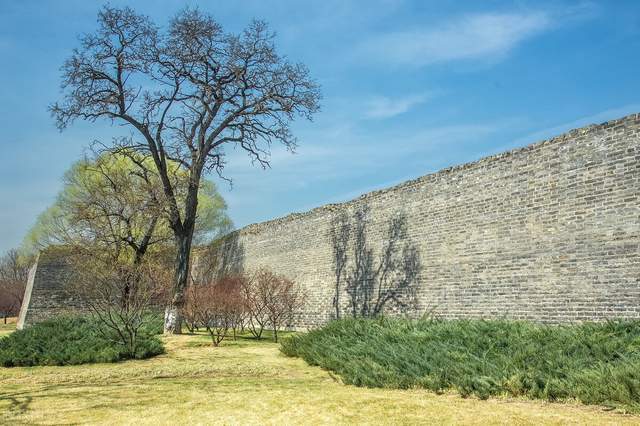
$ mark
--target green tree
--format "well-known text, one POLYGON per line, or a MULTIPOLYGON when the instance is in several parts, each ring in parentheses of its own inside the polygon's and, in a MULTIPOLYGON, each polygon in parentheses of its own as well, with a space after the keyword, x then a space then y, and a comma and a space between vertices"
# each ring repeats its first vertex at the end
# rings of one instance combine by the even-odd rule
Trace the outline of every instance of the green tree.
MULTIPOLYGON (((170 246, 173 236, 167 220, 161 185, 157 177, 148 166, 151 160, 141 156, 105 152, 75 163, 64 175, 63 186, 54 203, 41 214, 24 239, 22 250, 25 255, 31 255, 49 245, 64 245, 105 253, 113 262, 131 261, 138 264, 150 249, 170 246)), ((231 222, 226 213, 226 204, 211 181, 203 180, 198 195, 201 207, 195 228, 196 241, 203 243, 228 231, 231 227, 231 222)), ((178 197, 183 197, 187 179, 185 173, 174 163, 171 174, 178 197)))

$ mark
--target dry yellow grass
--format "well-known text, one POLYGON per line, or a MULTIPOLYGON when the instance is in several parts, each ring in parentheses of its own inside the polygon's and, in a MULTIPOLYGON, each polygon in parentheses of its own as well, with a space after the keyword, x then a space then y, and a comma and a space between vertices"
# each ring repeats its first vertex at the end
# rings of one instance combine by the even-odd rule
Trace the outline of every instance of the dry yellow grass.
POLYGON ((6 320, 6 324, 4 323, 4 319, 0 318, 0 337, 8 334, 15 330, 17 319, 18 318, 13 317, 11 318, 7 318, 6 320))
POLYGON ((62 367, 0 368, 0 424, 134 424, 139 425, 186 424, 503 424, 640 424, 640 418, 604 411, 597 407, 529 401, 494 399, 486 401, 462 398, 456 395, 439 395, 423 390, 395 390, 358 388, 341 384, 319 368, 310 367, 301 360, 283 357, 274 343, 242 340, 217 348, 210 347, 204 336, 186 336, 165 337, 168 353, 155 359, 120 363, 62 367))

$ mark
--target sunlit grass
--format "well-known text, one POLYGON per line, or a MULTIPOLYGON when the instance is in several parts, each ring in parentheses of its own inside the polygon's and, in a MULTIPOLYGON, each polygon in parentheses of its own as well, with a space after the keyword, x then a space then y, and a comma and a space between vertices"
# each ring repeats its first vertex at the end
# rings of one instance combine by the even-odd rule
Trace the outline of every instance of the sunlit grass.
POLYGON ((5 325, 4 320, 5 319, 0 319, 0 337, 1 337, 10 333, 14 331, 16 327, 17 318, 13 317, 14 318, 7 318, 7 322, 5 325))
POLYGON ((437 395, 425 390, 396 390, 359 388, 344 385, 319 368, 307 366, 301 359, 287 358, 279 352, 277 345, 267 340, 258 342, 244 338, 234 341, 225 341, 219 349, 211 347, 206 334, 164 337, 168 354, 141 361, 61 367, 0 368, 0 424, 67 424, 71 423, 116 424, 308 424, 362 423, 377 424, 455 423, 478 424, 637 424, 640 418, 604 411, 599 408, 568 404, 552 404, 509 399, 491 399, 484 401, 472 398, 465 399, 453 394, 437 395))

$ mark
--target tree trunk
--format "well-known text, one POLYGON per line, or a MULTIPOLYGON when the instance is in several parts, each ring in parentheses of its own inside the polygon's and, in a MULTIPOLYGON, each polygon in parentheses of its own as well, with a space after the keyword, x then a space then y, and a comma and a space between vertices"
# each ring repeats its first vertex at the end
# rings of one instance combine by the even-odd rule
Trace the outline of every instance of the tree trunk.
POLYGON ((180 308, 173 304, 171 304, 165 308, 164 325, 164 334, 181 334, 182 320, 180 313, 180 308))
POLYGON ((165 334, 181 334, 182 324, 182 317, 181 313, 184 303, 184 294, 188 283, 190 264, 190 258, 192 238, 192 231, 184 235, 176 236, 177 249, 176 258, 176 265, 174 287, 173 295, 170 303, 165 310, 164 330, 165 334))
POLYGON ((174 286, 172 299, 165 311, 165 319, 164 330, 165 334, 181 334, 182 324, 182 317, 181 313, 185 300, 185 291, 187 287, 190 274, 190 259, 191 249, 197 213, 198 201, 198 191, 200 183, 200 175, 204 162, 200 161, 196 169, 191 171, 185 205, 184 219, 181 224, 178 218, 174 218, 172 225, 177 251, 176 256, 176 265, 174 286))

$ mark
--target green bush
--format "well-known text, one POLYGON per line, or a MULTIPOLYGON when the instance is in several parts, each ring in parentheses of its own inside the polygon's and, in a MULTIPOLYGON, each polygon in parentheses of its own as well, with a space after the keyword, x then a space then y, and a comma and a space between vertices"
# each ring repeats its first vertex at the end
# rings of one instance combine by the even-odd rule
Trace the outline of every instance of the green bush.
POLYGON ((333 322, 320 329, 290 337, 282 343, 281 350, 285 355, 301 357, 311 365, 317 365, 337 373, 349 384, 371 387, 407 388, 420 387, 439 392, 453 388, 464 396, 474 395, 483 399, 493 395, 509 395, 545 399, 550 401, 576 399, 585 403, 620 407, 640 413, 640 321, 627 321, 554 326, 515 321, 495 321, 469 320, 449 321, 428 319, 416 321, 393 319, 347 319, 333 322))
POLYGON ((130 358, 145 359, 165 352, 162 343, 148 328, 140 336, 135 354, 131 355, 110 330, 104 328, 102 324, 90 317, 79 317, 60 317, 35 324, 22 330, 16 331, 4 338, 0 339, 0 365, 5 367, 20 366, 51 365, 67 365, 102 362, 115 362, 130 358))

